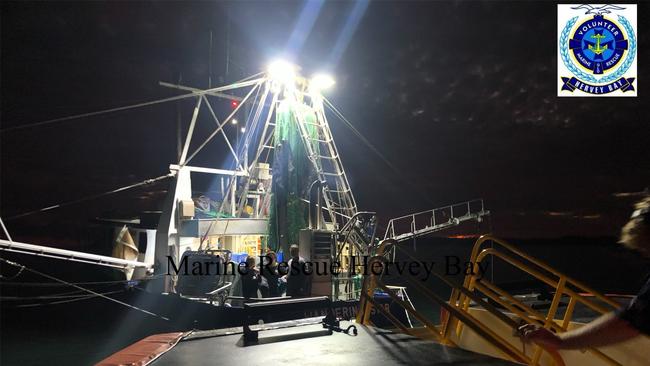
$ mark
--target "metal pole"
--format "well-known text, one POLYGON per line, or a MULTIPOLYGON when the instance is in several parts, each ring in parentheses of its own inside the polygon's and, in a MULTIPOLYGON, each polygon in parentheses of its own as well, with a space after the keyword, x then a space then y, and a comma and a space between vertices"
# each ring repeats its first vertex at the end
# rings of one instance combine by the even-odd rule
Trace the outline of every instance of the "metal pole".
POLYGON ((210 28, 209 35, 209 45, 208 66, 208 88, 212 88, 212 51, 213 37, 213 33, 211 29, 210 28))
POLYGON ((200 108, 203 98, 199 97, 196 105, 194 109, 192 119, 190 124, 181 156, 179 160, 179 165, 183 166, 185 163, 188 151, 191 141, 194 129, 200 108))
POLYGON ((0 225, 1 225, 5 235, 10 242, 14 242, 13 241, 2 219, 0 217, 0 225))
MULTIPOLYGON (((180 160, 182 153, 182 146, 183 148, 181 135, 182 133, 182 126, 181 115, 180 102, 176 102, 177 119, 176 124, 176 134, 177 154, 177 158, 180 162, 180 160)), ((179 74, 178 84, 179 83, 180 84, 182 80, 182 74, 179 74)))
POLYGON ((233 175, 232 186, 231 188, 230 186, 231 196, 231 214, 234 218, 236 216, 236 212, 235 195, 237 187, 237 177, 233 175))

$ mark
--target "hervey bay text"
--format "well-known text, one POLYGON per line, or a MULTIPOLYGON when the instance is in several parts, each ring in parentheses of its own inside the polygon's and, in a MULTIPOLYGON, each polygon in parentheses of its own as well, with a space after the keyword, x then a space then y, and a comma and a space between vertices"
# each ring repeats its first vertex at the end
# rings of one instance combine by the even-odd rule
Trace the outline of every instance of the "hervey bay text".
MULTIPOLYGON (((441 270, 445 275, 476 274, 483 277, 488 268, 489 263, 475 263, 463 261, 457 256, 445 256, 443 262, 425 261, 390 261, 386 259, 372 261, 370 256, 353 257, 351 259, 351 272, 346 274, 351 275, 361 274, 366 275, 407 275, 418 277, 423 281, 428 280, 434 270, 439 274, 441 270)), ((224 261, 217 255, 214 260, 188 260, 188 256, 184 256, 178 264, 172 256, 168 256, 167 275, 193 275, 197 276, 216 275, 233 275, 237 272, 241 275, 246 275, 250 269, 246 266, 245 262, 237 263, 224 261)), ((276 269, 281 274, 297 275, 301 273, 308 275, 325 276, 329 275, 338 276, 342 267, 339 261, 306 261, 302 263, 295 261, 284 262, 279 262, 276 269)), ((269 258, 265 256, 260 256, 261 271, 273 271, 269 258)))

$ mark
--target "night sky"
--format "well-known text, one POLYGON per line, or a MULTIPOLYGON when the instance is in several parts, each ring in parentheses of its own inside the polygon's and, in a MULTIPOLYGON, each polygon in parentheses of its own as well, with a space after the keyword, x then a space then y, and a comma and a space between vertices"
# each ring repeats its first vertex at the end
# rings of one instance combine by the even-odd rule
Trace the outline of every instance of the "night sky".
MULTIPOLYGON (((320 11, 311 32, 297 31, 304 2, 160 2, 1 2, 1 129, 0 140, 2 152, 0 213, 6 218, 26 211, 105 191, 166 173, 176 158, 176 120, 180 116, 186 129, 191 115, 192 101, 176 102, 33 128, 11 130, 16 126, 176 95, 178 91, 158 86, 159 81, 176 82, 202 88, 226 84, 261 71, 270 60, 284 54, 293 55, 305 74, 328 69, 338 81, 328 97, 384 155, 396 169, 391 169, 332 115, 330 123, 361 210, 377 210, 383 223, 392 216, 482 197, 493 214, 492 223, 495 234, 511 237, 540 237, 616 235, 630 212, 635 193, 650 185, 650 81, 648 19, 650 3, 639 4, 639 98, 556 98, 556 2, 372 2, 366 9, 351 2, 309 3, 309 9, 320 11), (345 24, 357 14, 361 16, 356 28, 345 24)), ((166 184, 158 185, 26 218, 6 221, 16 239, 59 235, 64 226, 69 234, 96 216, 137 214, 141 210, 160 208, 166 184)), ((222 146, 213 146, 200 163, 220 168, 226 159, 222 146)), ((214 126, 205 112, 198 133, 208 135, 214 126)), ((230 105, 225 101, 216 109, 226 113, 230 105)))

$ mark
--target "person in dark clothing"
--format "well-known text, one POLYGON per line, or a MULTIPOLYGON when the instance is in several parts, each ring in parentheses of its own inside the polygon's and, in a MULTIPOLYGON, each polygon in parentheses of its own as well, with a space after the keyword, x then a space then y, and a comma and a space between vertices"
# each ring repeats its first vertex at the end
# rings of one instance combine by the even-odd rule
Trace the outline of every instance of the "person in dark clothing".
MULTIPOLYGON (((650 277, 637 295, 626 307, 607 314, 579 328, 560 334, 556 334, 546 329, 533 325, 527 325, 520 328, 523 338, 551 349, 581 349, 591 347, 599 347, 622 342, 635 337, 640 334, 650 335, 650 277)), ((636 208, 629 221, 623 228, 620 243, 643 254, 646 258, 650 258, 650 195, 636 204, 636 208)))
POLYGON ((299 248, 296 244, 290 246, 290 252, 291 258, 289 262, 289 271, 286 276, 287 288, 286 295, 293 297, 306 297, 310 295, 310 291, 309 287, 310 283, 310 275, 309 277, 310 269, 306 264, 305 259, 299 256, 299 248))
POLYGON ((261 268, 260 272, 266 281, 268 288, 268 293, 266 297, 277 297, 281 296, 279 287, 280 275, 278 268, 277 256, 275 252, 271 251, 266 254, 265 258, 262 258, 264 263, 261 264, 261 268))
POLYGON ((258 298, 258 291, 261 281, 262 277, 260 275, 258 270, 255 266, 255 257, 249 256, 246 260, 246 266, 245 273, 241 275, 243 297, 248 298, 258 298))

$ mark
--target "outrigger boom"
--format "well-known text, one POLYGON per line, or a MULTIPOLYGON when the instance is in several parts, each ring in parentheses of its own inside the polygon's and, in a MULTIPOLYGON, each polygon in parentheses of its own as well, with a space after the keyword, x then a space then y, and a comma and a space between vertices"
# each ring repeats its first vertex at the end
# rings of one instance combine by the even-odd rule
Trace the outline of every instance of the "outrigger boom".
POLYGON ((153 266, 153 263, 148 263, 117 258, 109 256, 99 255, 38 245, 24 243, 0 239, 0 251, 12 252, 37 256, 46 257, 69 261, 86 263, 122 269, 144 268, 149 269, 153 266))

